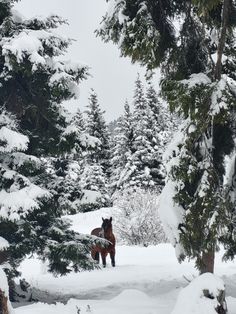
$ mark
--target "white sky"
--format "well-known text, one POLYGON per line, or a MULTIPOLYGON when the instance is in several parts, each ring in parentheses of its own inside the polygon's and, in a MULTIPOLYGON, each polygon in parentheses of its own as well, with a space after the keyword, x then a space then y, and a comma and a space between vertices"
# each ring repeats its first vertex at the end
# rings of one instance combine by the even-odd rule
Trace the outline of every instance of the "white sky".
POLYGON ((94 30, 98 27, 102 17, 106 10, 107 4, 105 0, 21 0, 16 6, 20 13, 27 17, 38 15, 42 15, 46 16, 52 13, 60 15, 68 20, 69 26, 60 28, 60 33, 77 40, 70 48, 68 57, 86 64, 91 67, 90 72, 93 77, 90 78, 85 82, 81 84, 79 100, 74 101, 69 105, 73 112, 77 105, 83 110, 88 98, 90 88, 94 88, 98 95, 99 103, 106 112, 105 116, 108 121, 112 120, 118 117, 123 111, 123 106, 126 98, 131 102, 134 88, 134 82, 138 72, 143 76, 146 71, 136 65, 132 65, 128 58, 119 58, 120 51, 114 44, 104 44, 101 40, 94 35, 94 30))

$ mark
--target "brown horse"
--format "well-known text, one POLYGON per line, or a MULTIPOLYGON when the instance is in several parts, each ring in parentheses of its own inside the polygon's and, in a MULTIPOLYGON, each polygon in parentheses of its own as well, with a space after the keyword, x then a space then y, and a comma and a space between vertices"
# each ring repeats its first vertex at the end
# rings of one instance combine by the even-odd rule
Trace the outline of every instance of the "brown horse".
POLYGON ((102 245, 97 245, 92 248, 91 254, 93 259, 96 260, 99 264, 99 253, 101 253, 103 267, 106 267, 106 257, 109 253, 110 254, 111 262, 112 266, 115 267, 115 237, 112 231, 112 217, 109 218, 111 219, 106 219, 102 218, 103 222, 101 228, 96 228, 92 230, 91 235, 95 235, 95 236, 103 238, 109 241, 111 243, 104 247, 100 246, 102 245))

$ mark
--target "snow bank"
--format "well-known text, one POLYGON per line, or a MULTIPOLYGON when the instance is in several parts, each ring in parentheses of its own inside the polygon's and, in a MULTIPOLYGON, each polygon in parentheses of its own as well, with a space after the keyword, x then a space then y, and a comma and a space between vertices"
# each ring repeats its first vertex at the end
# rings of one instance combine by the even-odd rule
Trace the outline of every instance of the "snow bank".
POLYGON ((51 305, 39 303, 19 308, 16 309, 16 314, 31 314, 29 313, 40 314, 44 313, 51 314, 74 314, 78 313, 83 314, 91 313, 96 314, 138 314, 152 314, 157 313, 155 309, 157 305, 151 298, 144 293, 140 291, 133 289, 129 289, 123 291, 116 297, 110 300, 78 300, 72 299, 66 304, 59 303, 51 305))
POLYGON ((114 208, 101 208, 101 209, 90 212, 84 213, 79 213, 74 215, 66 216, 66 218, 69 218, 72 222, 72 224, 71 229, 72 229, 77 232, 81 233, 90 234, 90 233, 94 228, 99 227, 101 226, 102 222, 102 217, 104 218, 108 218, 114 215, 115 210, 117 209, 113 207, 114 208))
POLYGON ((224 291, 225 287, 224 283, 221 279, 210 273, 205 273, 195 279, 185 288, 180 292, 178 297, 177 302, 171 314, 216 314, 216 309, 219 304, 217 298, 219 295, 220 291, 224 291), (211 298, 205 297, 203 291, 208 289, 211 298))
POLYGON ((95 191, 89 190, 84 189, 83 191, 83 195, 81 199, 82 200, 77 200, 75 201, 76 205, 79 205, 92 203, 96 203, 96 202, 102 195, 99 191, 95 191))

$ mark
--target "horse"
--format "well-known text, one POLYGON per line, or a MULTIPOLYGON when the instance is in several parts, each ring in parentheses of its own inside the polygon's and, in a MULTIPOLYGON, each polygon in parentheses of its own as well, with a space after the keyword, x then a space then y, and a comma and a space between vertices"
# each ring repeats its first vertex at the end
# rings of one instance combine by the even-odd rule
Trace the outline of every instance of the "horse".
POLYGON ((92 258, 98 262, 99 265, 99 252, 101 255, 102 259, 103 267, 106 267, 106 258, 109 253, 110 255, 111 260, 111 264, 114 268, 115 266, 115 241, 116 243, 115 237, 112 231, 112 217, 109 218, 111 219, 106 219, 102 218, 103 222, 101 226, 101 228, 96 228, 92 230, 91 235, 95 235, 95 236, 103 238, 109 241, 110 243, 106 246, 97 245, 93 247, 91 252, 92 258))

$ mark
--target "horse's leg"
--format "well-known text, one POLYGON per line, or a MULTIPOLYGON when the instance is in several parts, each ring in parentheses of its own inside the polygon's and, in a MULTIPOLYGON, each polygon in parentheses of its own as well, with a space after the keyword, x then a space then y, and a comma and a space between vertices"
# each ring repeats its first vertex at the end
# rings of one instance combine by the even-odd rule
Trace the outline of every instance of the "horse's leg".
POLYGON ((105 269, 106 265, 106 259, 107 253, 102 251, 101 253, 103 266, 105 269))
POLYGON ((113 248, 110 252, 111 263, 114 268, 115 266, 115 248, 113 248))
POLYGON ((99 263, 99 251, 94 248, 93 247, 92 252, 91 254, 93 259, 97 261, 98 265, 99 263))
POLYGON ((97 250, 95 254, 95 259, 99 265, 99 252, 97 250))

